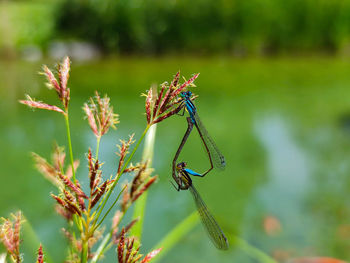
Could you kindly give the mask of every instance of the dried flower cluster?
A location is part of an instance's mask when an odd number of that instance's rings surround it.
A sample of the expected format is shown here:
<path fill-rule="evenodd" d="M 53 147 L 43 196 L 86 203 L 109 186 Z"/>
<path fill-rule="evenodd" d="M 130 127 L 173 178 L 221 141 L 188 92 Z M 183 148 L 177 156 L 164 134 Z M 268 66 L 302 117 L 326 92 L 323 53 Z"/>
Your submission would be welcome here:
<path fill-rule="evenodd" d="M 60 206 L 65 209 L 72 214 L 78 214 L 80 217 L 82 214 L 86 209 L 84 201 L 84 199 L 88 199 L 88 197 L 83 191 L 78 181 L 77 180 L 75 185 L 68 177 L 60 173 L 59 172 L 58 177 L 65 186 L 65 188 L 61 189 L 62 192 L 61 197 L 51 194 L 51 195 L 57 202 Z"/>
<path fill-rule="evenodd" d="M 154 169 L 148 168 L 147 167 L 147 163 L 143 163 L 145 164 L 140 164 L 135 167 L 133 167 L 136 172 L 135 176 L 130 184 L 131 185 L 126 187 L 131 189 L 129 190 L 131 191 L 125 191 L 121 205 L 122 212 L 124 213 L 146 190 L 156 181 L 157 177 L 157 176 L 150 177 L 152 176 L 150 176 L 153 170 Z"/>
<path fill-rule="evenodd" d="M 32 108 L 43 109 L 47 110 L 54 111 L 64 114 L 65 112 L 60 108 L 56 106 L 47 104 L 40 101 L 36 101 L 33 99 L 28 95 L 26 95 L 26 100 L 20 100 L 19 102 L 28 106 Z"/>
<path fill-rule="evenodd" d="M 118 114 L 113 113 L 113 108 L 110 104 L 110 100 L 106 95 L 102 99 L 96 90 L 95 97 L 95 101 L 91 97 L 89 104 L 85 103 L 83 109 L 87 117 L 89 125 L 96 137 L 100 137 L 106 133 L 107 133 L 110 127 L 116 129 L 115 124 L 119 123 L 118 118 Z"/>
<path fill-rule="evenodd" d="M 37 260 L 37 262 L 35 263 L 44 263 L 44 257 L 42 245 L 40 244 L 38 251 Z"/>
<path fill-rule="evenodd" d="M 124 164 L 125 160 L 126 157 L 129 152 L 128 151 L 130 147 L 135 141 L 133 140 L 134 136 L 134 134 L 133 134 L 129 136 L 129 140 L 128 141 L 122 140 L 120 140 L 121 145 L 117 145 L 119 152 L 115 153 L 119 156 L 119 159 L 117 173 L 119 175 Z M 125 169 L 124 172 L 129 172 L 133 171 L 138 167 L 135 167 L 131 165 L 130 167 Z"/>
<path fill-rule="evenodd" d="M 159 122 L 177 113 L 183 108 L 183 104 L 178 95 L 188 87 L 192 85 L 198 74 L 181 84 L 179 83 L 180 73 L 177 73 L 170 85 L 166 83 L 162 84 L 160 92 L 150 89 L 146 96 L 146 109 L 147 125 L 144 132 L 130 154 L 129 150 L 134 141 L 134 134 L 130 136 L 128 140 L 121 140 L 118 153 L 119 157 L 115 174 L 107 179 L 103 178 L 101 162 L 98 158 L 99 143 L 102 136 L 108 132 L 110 128 L 115 128 L 119 117 L 114 112 L 107 95 L 101 97 L 97 91 L 94 98 L 90 98 L 89 102 L 84 104 L 83 108 L 90 127 L 97 139 L 96 154 L 89 148 L 87 154 L 88 178 L 89 180 L 83 188 L 75 176 L 80 161 L 74 161 L 69 124 L 69 114 L 70 90 L 68 86 L 70 67 L 70 61 L 68 57 L 57 67 L 58 77 L 46 66 L 43 67 L 43 73 L 46 77 L 48 87 L 55 90 L 62 105 L 61 107 L 34 100 L 27 94 L 27 99 L 19 102 L 30 107 L 55 111 L 63 114 L 65 118 L 70 164 L 65 165 L 66 155 L 63 147 L 55 146 L 50 162 L 36 153 L 32 153 L 37 170 L 57 188 L 59 192 L 51 195 L 56 202 L 56 211 L 75 226 L 62 230 L 69 242 L 69 253 L 66 262 L 83 263 L 91 262 L 95 263 L 102 258 L 106 250 L 113 246 L 117 247 L 118 263 L 147 263 L 159 253 L 160 248 L 149 253 L 144 257 L 139 252 L 138 236 L 129 237 L 126 235 L 139 219 L 135 218 L 125 224 L 121 225 L 122 221 L 128 210 L 150 187 L 156 180 L 158 176 L 151 176 L 153 169 L 148 166 L 149 161 L 131 165 L 131 159 L 151 125 Z M 4 219 L 1 225 L 0 238 L 13 262 L 17 263 L 23 261 L 19 252 L 20 238 L 21 212 L 14 215 L 14 220 Z M 108 209 L 104 210 L 120 178 L 123 173 L 133 173 L 132 181 L 126 184 L 114 199 L 113 203 Z M 119 209 L 115 212 L 110 230 L 104 233 L 104 229 L 101 225 L 117 203 L 123 193 Z M 41 244 L 37 252 L 37 263 L 44 263 L 44 258 L 43 248 Z M 93 246 L 99 244 L 98 249 Z"/>
<path fill-rule="evenodd" d="M 64 174 L 63 173 L 65 166 L 65 153 L 63 147 L 55 146 L 52 156 L 52 165 L 37 154 L 33 154 L 37 169 L 51 182 L 58 187 L 60 191 L 60 195 L 51 194 L 58 204 L 56 208 L 58 213 L 68 220 L 72 220 L 74 214 L 81 218 L 83 224 L 87 224 L 87 220 L 86 216 L 90 210 L 94 208 L 108 190 L 111 185 L 114 181 L 113 179 L 103 181 L 101 166 L 98 159 L 94 159 L 91 149 L 88 150 L 87 157 L 89 173 L 89 185 L 90 191 L 89 195 L 83 191 L 78 180 L 74 184 L 71 180 L 72 169 L 69 165 Z M 115 245 L 120 238 L 121 232 L 118 233 L 118 227 L 120 220 L 124 215 L 131 204 L 135 202 L 155 181 L 157 177 L 149 177 L 153 169 L 147 168 L 146 164 L 139 164 L 135 166 L 131 165 L 122 172 L 125 173 L 135 172 L 134 180 L 132 180 L 129 192 L 125 192 L 121 207 L 121 211 L 117 209 L 111 229 L 113 234 L 111 240 Z M 121 168 L 124 163 L 130 147 L 134 142 L 132 134 L 127 141 L 121 140 L 121 144 L 118 146 L 119 150 L 117 154 L 119 158 L 117 174 L 121 173 Z M 75 252 L 70 255 L 70 262 L 76 262 L 79 258 L 79 254 L 82 250 L 82 239 L 74 237 L 67 229 L 62 230 L 70 242 Z M 93 246 L 99 239 L 102 233 L 99 231 L 94 231 L 90 236 L 86 237 L 88 239 L 89 259 L 95 255 L 91 251 Z M 137 219 L 135 219 L 125 226 L 125 234 L 134 225 Z M 75 169 L 77 168 L 79 162 L 76 162 Z M 86 206 L 85 202 L 89 203 Z M 90 219 L 95 219 L 91 216 Z"/>
<path fill-rule="evenodd" d="M 89 211 L 95 207 L 114 181 L 114 179 L 103 180 L 101 166 L 99 160 L 94 158 L 91 149 L 88 150 L 87 157 L 89 173 L 89 183 L 90 193 L 88 194 L 83 191 L 78 180 L 74 184 L 71 178 L 72 170 L 70 165 L 63 174 L 65 166 L 65 153 L 63 147 L 55 146 L 52 156 L 52 165 L 37 154 L 33 154 L 37 169 L 51 182 L 58 187 L 60 191 L 60 195 L 51 194 L 58 204 L 56 209 L 58 213 L 68 220 L 72 220 L 74 214 L 78 216 L 84 225 L 88 226 L 88 221 L 95 222 L 89 227 L 93 227 L 97 224 L 93 215 L 89 215 Z M 111 242 L 116 245 L 121 236 L 121 232 L 118 233 L 118 228 L 120 221 L 132 203 L 134 203 L 153 183 L 157 177 L 149 177 L 153 169 L 147 168 L 146 164 L 139 164 L 135 166 L 131 165 L 122 172 L 125 173 L 135 172 L 134 180 L 132 180 L 129 192 L 125 192 L 121 207 L 121 211 L 117 209 L 111 229 L 112 235 Z M 82 250 L 83 239 L 75 237 L 67 230 L 63 228 L 63 232 L 70 242 L 74 252 L 69 255 L 69 262 L 79 262 L 79 254 Z M 121 144 L 118 146 L 119 150 L 117 154 L 119 158 L 117 174 L 121 173 L 121 168 L 124 164 L 130 147 L 134 142 L 132 134 L 127 141 L 121 140 Z M 100 238 L 102 234 L 100 231 L 96 230 L 92 232 L 88 231 L 84 238 L 88 240 L 88 257 L 92 258 L 95 254 L 91 252 L 93 246 Z M 136 223 L 137 218 L 125 226 L 124 235 Z M 75 169 L 77 168 L 79 162 L 76 162 Z M 137 262 L 139 256 L 136 261 L 128 261 L 131 262 Z"/>
<path fill-rule="evenodd" d="M 90 197 L 91 201 L 89 203 L 89 209 L 92 209 L 106 192 L 111 182 L 110 180 L 106 180 L 102 183 L 102 172 L 100 169 L 99 171 L 100 165 L 98 160 L 94 160 L 92 157 L 91 149 L 89 149 L 88 153 L 89 175 L 90 180 L 89 184 L 90 188 Z"/>
<path fill-rule="evenodd" d="M 179 112 L 183 108 L 183 104 L 179 104 L 182 100 L 178 98 L 178 95 L 188 87 L 194 85 L 193 83 L 200 73 L 194 75 L 187 81 L 183 83 L 179 83 L 180 75 L 179 71 L 175 76 L 170 85 L 166 82 L 161 85 L 160 93 L 156 94 L 153 93 L 158 93 L 151 88 L 146 95 L 146 99 L 145 103 L 147 123 L 150 125 L 160 122 L 166 119 Z"/>
<path fill-rule="evenodd" d="M 57 106 L 51 105 L 38 101 L 33 100 L 29 95 L 26 96 L 28 100 L 20 100 L 19 102 L 28 106 L 32 108 L 44 109 L 58 112 L 63 114 L 67 114 L 70 98 L 70 90 L 67 86 L 68 81 L 69 77 L 70 65 L 70 61 L 68 57 L 66 57 L 61 64 L 59 64 L 57 68 L 59 80 L 58 81 L 53 73 L 47 66 L 43 66 L 43 70 L 42 74 L 46 76 L 47 80 L 47 87 L 51 89 L 55 89 L 57 93 L 59 98 L 62 103 L 64 110 Z"/>
<path fill-rule="evenodd" d="M 20 240 L 21 216 L 21 212 L 12 215 L 13 219 L 13 222 L 9 219 L 2 218 L 0 219 L 4 222 L 0 225 L 0 239 L 10 255 L 12 260 L 17 263 L 22 262 L 22 258 L 20 254 L 19 248 L 21 240 Z"/>
<path fill-rule="evenodd" d="M 123 227 L 120 237 L 117 242 L 118 263 L 146 263 L 148 262 L 158 254 L 161 250 L 162 249 L 157 249 L 148 253 L 141 261 L 141 259 L 143 255 L 138 253 L 140 247 L 134 248 L 135 242 L 134 244 L 135 239 L 133 238 L 129 238 L 125 237 L 126 230 Z"/>
<path fill-rule="evenodd" d="M 72 176 L 73 172 L 72 166 L 69 164 L 67 168 L 64 173 L 65 159 L 66 155 L 64 151 L 64 148 L 57 145 L 55 145 L 54 150 L 52 156 L 52 165 L 44 158 L 35 153 L 32 153 L 37 170 L 48 180 L 53 184 L 59 188 L 62 188 L 64 185 L 60 179 L 59 180 L 59 175 L 65 175 L 69 180 Z M 79 160 L 74 160 L 74 170 L 76 171 L 79 166 L 80 162 Z"/>

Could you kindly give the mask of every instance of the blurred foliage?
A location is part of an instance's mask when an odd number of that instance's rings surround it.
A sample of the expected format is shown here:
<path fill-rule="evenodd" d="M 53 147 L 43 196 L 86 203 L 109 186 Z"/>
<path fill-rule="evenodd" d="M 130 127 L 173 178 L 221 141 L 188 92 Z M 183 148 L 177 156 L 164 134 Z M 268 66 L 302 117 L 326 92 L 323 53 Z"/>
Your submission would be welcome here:
<path fill-rule="evenodd" d="M 3 0 L 0 4 L 0 37 L 0 47 L 14 46 L 19 47 L 28 44 L 45 45 L 49 40 L 54 32 L 54 22 L 53 17 L 54 7 L 53 2 L 49 3 L 44 2 L 16 1 L 7 2 Z"/>
<path fill-rule="evenodd" d="M 224 51 L 239 54 L 261 54 L 282 53 L 286 51 L 308 51 L 313 50 L 331 52 L 345 49 L 349 43 L 350 29 L 350 0 L 336 0 L 332 1 L 322 0 L 287 0 L 283 1 L 275 0 L 197 0 L 189 2 L 185 0 L 106 0 L 101 1 L 87 0 L 63 0 L 59 6 L 56 18 L 57 31 L 64 36 L 84 39 L 95 43 L 107 51 L 126 53 L 132 52 L 158 54 L 166 52 L 185 52 L 207 53 Z"/>
<path fill-rule="evenodd" d="M 204 54 L 224 52 L 239 55 L 277 54 L 288 52 L 349 52 L 350 42 L 350 0 L 287 0 L 283 1 L 275 0 L 197 0 L 189 2 L 185 0 L 55 0 L 48 1 L 37 0 L 33 1 L 4 1 L 0 3 L 0 47 L 8 46 L 17 47 L 33 44 L 44 47 L 52 41 L 61 39 L 68 40 L 81 40 L 94 43 L 107 53 L 136 53 L 153 54 L 176 53 L 195 53 Z"/>

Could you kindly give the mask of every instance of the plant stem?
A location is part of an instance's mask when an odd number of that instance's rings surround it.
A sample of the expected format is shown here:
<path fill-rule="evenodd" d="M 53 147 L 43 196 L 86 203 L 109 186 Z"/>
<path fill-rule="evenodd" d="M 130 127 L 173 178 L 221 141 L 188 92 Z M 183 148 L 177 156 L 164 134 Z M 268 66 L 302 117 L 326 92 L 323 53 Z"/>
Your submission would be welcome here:
<path fill-rule="evenodd" d="M 104 238 L 102 241 L 102 242 L 98 248 L 91 261 L 91 263 L 96 263 L 99 258 L 103 253 L 109 241 L 112 236 L 112 234 L 110 231 Z"/>
<path fill-rule="evenodd" d="M 76 182 L 75 170 L 74 166 L 74 162 L 72 146 L 70 131 L 69 120 L 68 108 L 66 111 L 65 117 L 66 125 L 67 137 L 69 150 L 71 163 L 72 169 L 72 177 L 74 182 Z"/>
<path fill-rule="evenodd" d="M 86 214 L 86 221 L 83 227 L 83 228 L 85 232 L 84 234 L 82 229 L 81 232 L 82 247 L 81 256 L 81 263 L 85 263 L 88 261 L 89 247 L 89 242 L 88 244 L 89 238 L 93 235 L 90 235 L 90 227 L 89 229 L 90 223 L 90 212 L 91 212 L 90 208 L 90 204 L 89 202 L 89 207 Z M 81 223 L 82 221 L 82 217 L 80 221 Z"/>
<path fill-rule="evenodd" d="M 131 230 L 131 235 L 139 237 L 138 238 L 136 243 L 140 242 L 142 236 L 142 232 L 144 217 L 144 215 L 146 204 L 148 193 L 146 190 L 139 199 L 134 205 L 134 213 L 133 218 L 139 218 L 139 219 L 135 224 Z M 148 132 L 145 140 L 145 144 L 143 152 L 142 161 L 142 163 L 146 163 L 148 168 L 152 166 L 153 155 L 156 131 L 156 124 L 155 124 L 153 125 L 152 125 Z"/>
<path fill-rule="evenodd" d="M 105 214 L 101 220 L 94 228 L 95 231 L 101 224 L 109 213 L 119 199 L 121 194 L 125 191 L 127 186 L 125 184 L 125 186 L 120 192 L 115 200 L 111 206 Z"/>
<path fill-rule="evenodd" d="M 86 240 L 83 241 L 81 256 L 81 263 L 86 263 L 88 259 L 88 241 Z"/>
<path fill-rule="evenodd" d="M 97 137 L 96 152 L 96 160 L 98 160 L 99 148 L 100 144 L 101 136 L 99 136 Z"/>
<path fill-rule="evenodd" d="M 261 250 L 257 248 L 252 246 L 246 241 L 236 236 L 231 235 L 231 239 L 232 243 L 233 243 L 242 250 L 244 251 L 253 258 L 257 260 L 258 262 L 263 263 L 277 263 L 277 261 L 276 261 Z"/>
<path fill-rule="evenodd" d="M 125 163 L 124 164 L 120 172 L 117 176 L 114 182 L 111 187 L 108 191 L 106 197 L 105 197 L 101 206 L 96 217 L 95 221 L 96 223 L 100 216 L 100 215 L 112 193 L 120 178 L 126 168 L 129 164 L 131 160 L 139 146 L 146 134 L 150 127 L 150 125 L 147 125 L 143 133 L 138 141 L 135 146 L 129 157 Z M 102 222 L 103 221 L 99 222 L 102 223 Z"/>
<path fill-rule="evenodd" d="M 172 248 L 178 243 L 180 239 L 181 239 L 186 235 L 187 235 L 190 230 L 200 222 L 200 220 L 197 211 L 194 211 L 193 213 L 188 216 L 167 234 L 159 243 L 154 246 L 151 250 L 152 251 L 161 247 L 162 247 L 162 251 L 154 258 L 152 262 L 157 262 Z"/>
<path fill-rule="evenodd" d="M 112 242 L 108 243 L 110 239 L 111 239 L 113 235 L 114 229 L 111 229 L 109 233 L 106 235 L 96 251 L 96 252 L 93 258 L 90 263 L 96 263 L 99 258 L 114 244 Z M 129 208 L 129 206 L 122 214 L 119 220 L 119 223 L 117 224 L 121 223 L 125 215 Z"/>
<path fill-rule="evenodd" d="M 161 253 L 154 258 L 152 262 L 157 262 L 171 249 L 195 226 L 200 222 L 199 217 L 197 211 L 195 211 L 187 217 L 172 230 L 157 244 L 150 250 L 158 249 L 158 248 L 162 247 Z M 261 263 L 278 263 L 275 260 L 261 250 L 251 245 L 246 241 L 234 235 L 230 235 L 229 241 L 240 249 L 245 252 L 251 257 Z"/>

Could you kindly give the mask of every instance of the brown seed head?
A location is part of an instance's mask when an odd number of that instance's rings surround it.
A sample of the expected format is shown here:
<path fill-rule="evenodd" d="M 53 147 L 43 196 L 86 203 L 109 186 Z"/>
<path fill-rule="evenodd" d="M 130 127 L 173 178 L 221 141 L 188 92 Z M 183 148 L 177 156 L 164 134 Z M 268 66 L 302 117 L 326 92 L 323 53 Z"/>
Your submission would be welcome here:
<path fill-rule="evenodd" d="M 44 258 L 42 245 L 40 244 L 38 251 L 37 262 L 38 263 L 44 263 Z"/>
<path fill-rule="evenodd" d="M 160 92 L 156 99 L 154 108 L 153 113 L 153 115 L 154 117 L 157 113 L 159 108 L 159 104 L 162 97 L 165 89 L 167 87 L 164 85 L 163 84 Z"/>
<path fill-rule="evenodd" d="M 69 165 L 66 171 L 66 174 L 67 178 L 71 179 L 70 178 L 72 177 L 73 173 L 71 165 Z M 73 164 L 74 166 L 74 170 L 76 173 L 76 171 L 80 164 L 80 161 L 79 160 L 75 160 Z"/>
<path fill-rule="evenodd" d="M 57 204 L 55 207 L 56 212 L 68 221 L 71 221 L 72 220 L 72 216 L 73 216 L 71 212 L 68 210 L 64 208 L 60 205 Z"/>
<path fill-rule="evenodd" d="M 121 232 L 121 235 L 119 240 L 117 249 L 118 253 L 118 263 L 124 263 L 123 258 L 124 258 L 124 254 L 125 238 L 125 229 L 123 228 Z"/>
<path fill-rule="evenodd" d="M 137 218 L 133 220 L 125 227 L 125 230 L 123 227 L 125 234 L 129 232 L 129 231 L 135 224 L 135 223 L 139 221 L 139 218 Z M 116 234 L 114 238 L 117 242 L 121 237 L 121 234 L 123 233 L 118 233 L 120 234 Z"/>
<path fill-rule="evenodd" d="M 73 214 L 77 214 L 77 215 L 81 216 L 82 211 L 80 209 L 78 206 L 79 205 L 75 202 L 73 202 L 69 200 L 65 199 L 67 205 L 66 207 L 70 212 L 71 210 Z"/>
<path fill-rule="evenodd" d="M 187 81 L 180 86 L 179 88 L 174 91 L 173 96 L 174 97 L 176 97 L 179 93 L 180 95 L 180 92 L 184 91 L 185 88 L 191 85 L 193 85 L 193 82 L 198 78 L 199 74 L 198 72 L 197 74 L 196 74 Z"/>
<path fill-rule="evenodd" d="M 128 186 L 126 184 L 124 194 L 123 193 L 123 198 L 121 204 L 121 210 L 123 213 L 126 212 L 127 208 L 129 207 L 130 195 L 128 191 L 126 190 L 128 190 Z"/>
<path fill-rule="evenodd" d="M 146 112 L 147 123 L 150 124 L 152 117 L 151 113 L 151 109 L 152 93 L 152 89 L 149 89 L 148 94 L 147 92 L 146 100 L 145 104 Z"/>
<path fill-rule="evenodd" d="M 113 234 L 115 234 L 118 230 L 118 226 L 122 217 L 123 214 L 122 213 L 120 210 L 117 210 L 114 215 L 112 220 L 112 224 L 111 229 L 113 230 Z"/>
<path fill-rule="evenodd" d="M 43 72 L 41 74 L 45 75 L 48 81 L 46 85 L 50 89 L 54 88 L 56 91 L 60 99 L 62 99 L 62 93 L 61 88 L 57 80 L 51 70 L 45 65 L 43 67 Z"/>
<path fill-rule="evenodd" d="M 107 188 L 107 181 L 105 181 L 100 188 L 99 188 L 97 193 L 93 200 L 92 199 L 91 206 L 89 207 L 93 208 L 100 199 L 105 192 L 106 192 Z"/>
<path fill-rule="evenodd" d="M 62 97 L 64 102 L 65 108 L 68 108 L 68 104 L 70 99 L 70 91 L 68 87 L 67 89 L 68 78 L 69 80 L 70 62 L 69 57 L 66 57 L 61 64 L 58 65 L 58 73 L 60 82 L 61 94 Z"/>
<path fill-rule="evenodd" d="M 147 162 L 139 165 L 138 166 L 138 170 L 135 176 L 132 181 L 131 186 L 130 193 L 131 199 L 135 195 L 139 187 L 139 186 L 143 184 L 145 179 L 149 177 L 151 169 L 147 169 Z"/>
<path fill-rule="evenodd" d="M 13 220 L 12 222 L 10 219 L 1 218 L 3 222 L 0 226 L 0 240 L 3 244 L 9 254 L 11 255 L 15 262 L 21 262 L 22 260 L 19 249 L 20 243 L 20 230 L 22 221 L 21 217 L 21 213 L 20 211 L 15 214 L 12 214 Z"/>
<path fill-rule="evenodd" d="M 66 176 L 59 172 L 58 175 L 58 176 L 64 184 L 68 187 L 74 192 L 78 195 L 84 197 L 82 198 L 88 199 L 88 196 L 82 191 L 80 187 L 77 186 L 79 182 L 76 179 L 76 185 Z"/>
<path fill-rule="evenodd" d="M 119 160 L 117 174 L 119 174 L 124 163 L 125 158 L 128 153 L 128 150 L 130 147 L 135 141 L 134 139 L 133 141 L 134 134 L 130 135 L 129 134 L 129 139 L 128 141 L 120 140 L 121 145 L 117 145 L 119 152 L 115 153 L 120 157 Z"/>
<path fill-rule="evenodd" d="M 99 134 L 95 118 L 91 108 L 90 108 L 88 104 L 85 103 L 83 107 L 83 111 L 84 110 L 90 127 L 93 132 L 96 136 L 99 136 Z"/>
<path fill-rule="evenodd" d="M 47 81 L 47 86 L 50 88 L 54 88 L 58 94 L 59 98 L 63 104 L 65 109 L 66 109 L 67 111 L 70 98 L 70 91 L 67 85 L 69 77 L 70 65 L 70 61 L 68 57 L 66 57 L 61 64 L 58 65 L 57 70 L 58 70 L 59 82 L 58 82 L 53 73 L 45 64 L 43 67 L 43 72 L 42 74 L 46 76 L 48 83 Z"/>
<path fill-rule="evenodd" d="M 159 249 L 154 250 L 147 254 L 143 260 L 142 259 L 141 263 L 146 263 L 148 262 L 156 256 L 162 249 L 163 248 L 159 248 Z"/>
<path fill-rule="evenodd" d="M 153 176 L 155 177 L 151 177 L 148 181 L 137 193 L 137 194 L 134 195 L 132 199 L 132 202 L 134 202 L 146 191 L 147 191 L 148 188 L 154 183 L 157 178 L 157 176 Z"/>
<path fill-rule="evenodd" d="M 172 88 L 176 88 L 178 84 L 180 76 L 180 71 L 178 71 L 175 76 L 171 83 L 170 87 Z"/>
<path fill-rule="evenodd" d="M 73 197 L 73 195 L 69 192 L 65 190 L 63 190 L 64 196 L 66 201 L 67 200 L 71 202 L 76 202 L 75 197 Z"/>
<path fill-rule="evenodd" d="M 32 99 L 29 95 L 26 95 L 26 100 L 19 100 L 20 103 L 28 106 L 34 109 L 35 108 L 39 109 L 43 109 L 47 110 L 54 111 L 64 114 L 66 113 L 60 108 L 56 106 L 47 104 L 40 101 L 36 101 Z"/>
<path fill-rule="evenodd" d="M 67 206 L 65 201 L 61 198 L 53 194 L 50 195 L 56 200 L 58 204 L 64 208 L 66 208 L 66 206 Z"/>
<path fill-rule="evenodd" d="M 146 98 L 145 104 L 147 124 L 151 125 L 157 123 L 164 120 L 177 113 L 184 107 L 183 100 L 177 96 L 188 87 L 194 85 L 193 83 L 199 74 L 196 74 L 187 81 L 186 80 L 183 84 L 179 84 L 180 73 L 178 72 L 175 76 L 173 80 L 170 85 L 166 83 L 162 84 L 158 95 L 156 89 L 151 88 L 145 96 Z"/>
<path fill-rule="evenodd" d="M 93 192 L 97 184 L 96 175 L 98 175 L 99 171 L 99 164 L 98 160 L 94 161 L 94 160 L 92 157 L 92 153 L 90 148 L 89 147 L 88 158 L 89 168 L 90 186 L 90 191 Z"/>
<path fill-rule="evenodd" d="M 54 150 L 52 154 L 52 161 L 53 165 L 57 171 L 59 171 L 63 170 L 64 162 L 66 154 L 65 155 L 64 147 L 61 147 L 56 144 L 54 146 Z"/>
<path fill-rule="evenodd" d="M 119 123 L 118 114 L 113 113 L 113 108 L 110 104 L 110 98 L 105 95 L 105 97 L 101 98 L 97 91 L 95 95 L 95 100 L 91 97 L 89 104 L 85 103 L 83 109 L 87 117 L 90 127 L 92 130 L 96 137 L 100 137 L 107 133 L 110 128 L 116 129 L 116 124 Z"/>
<path fill-rule="evenodd" d="M 59 179 L 57 177 L 57 171 L 53 166 L 48 163 L 46 159 L 42 158 L 42 157 L 35 153 L 32 153 L 33 158 L 35 163 L 35 166 L 40 173 L 50 182 L 58 187 L 62 187 L 63 185 Z"/>
<path fill-rule="evenodd" d="M 134 244 L 135 239 L 133 238 L 129 238 L 127 239 L 127 243 L 126 248 L 127 246 L 127 251 L 125 257 L 125 262 L 128 262 L 128 260 L 131 254 Z"/>

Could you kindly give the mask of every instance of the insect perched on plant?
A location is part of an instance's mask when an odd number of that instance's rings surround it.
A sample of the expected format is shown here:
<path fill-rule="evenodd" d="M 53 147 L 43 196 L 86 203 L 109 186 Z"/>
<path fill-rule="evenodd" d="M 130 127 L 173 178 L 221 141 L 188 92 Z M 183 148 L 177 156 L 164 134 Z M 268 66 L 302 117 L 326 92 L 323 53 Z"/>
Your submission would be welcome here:
<path fill-rule="evenodd" d="M 211 171 L 214 167 L 220 170 L 224 170 L 226 163 L 224 157 L 216 145 L 214 141 L 210 136 L 201 121 L 197 112 L 197 109 L 191 100 L 193 99 L 191 91 L 184 91 L 180 93 L 179 107 L 184 109 L 181 115 L 185 115 L 183 114 L 186 109 L 190 116 L 186 118 L 188 125 L 188 127 L 177 151 L 173 160 L 172 165 L 172 175 L 177 184 L 179 185 L 182 183 L 176 172 L 176 163 L 179 156 L 194 126 L 196 127 L 204 146 L 209 158 L 210 164 L 210 168 L 205 172 L 201 174 L 197 173 L 192 175 L 197 176 L 203 177 Z"/>
<path fill-rule="evenodd" d="M 189 189 L 192 195 L 202 222 L 210 238 L 215 246 L 219 249 L 223 250 L 227 250 L 229 245 L 227 239 L 225 235 L 216 221 L 208 209 L 206 205 L 196 189 L 193 184 L 190 175 L 197 176 L 201 176 L 196 172 L 187 168 L 185 162 L 181 162 L 176 165 L 177 176 L 181 182 L 176 188 L 175 184 L 174 186 L 178 191 L 183 190 L 187 190 Z"/>

